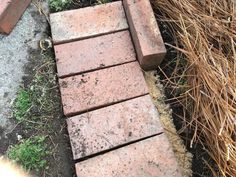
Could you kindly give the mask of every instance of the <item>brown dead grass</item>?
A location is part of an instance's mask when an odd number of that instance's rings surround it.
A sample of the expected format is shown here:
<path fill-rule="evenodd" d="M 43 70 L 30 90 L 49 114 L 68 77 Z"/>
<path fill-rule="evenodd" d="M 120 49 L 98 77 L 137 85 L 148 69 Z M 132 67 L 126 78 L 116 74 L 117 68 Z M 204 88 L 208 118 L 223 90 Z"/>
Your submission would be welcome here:
<path fill-rule="evenodd" d="M 217 165 L 218 169 L 210 167 L 214 176 L 228 176 L 232 177 L 236 176 L 236 30 L 236 3 L 232 0 L 152 0 L 155 7 L 161 12 L 162 16 L 159 16 L 160 20 L 168 22 L 176 39 L 176 46 L 172 46 L 177 49 L 182 56 L 176 62 L 176 66 L 175 71 L 172 76 L 168 78 L 170 84 L 178 90 L 181 86 L 182 94 L 176 99 L 190 115 L 190 119 L 183 118 L 194 131 L 191 144 L 195 143 L 196 141 L 201 142 Z M 184 79 L 184 84 L 179 81 Z M 184 59 L 186 60 L 184 65 L 182 64 Z"/>

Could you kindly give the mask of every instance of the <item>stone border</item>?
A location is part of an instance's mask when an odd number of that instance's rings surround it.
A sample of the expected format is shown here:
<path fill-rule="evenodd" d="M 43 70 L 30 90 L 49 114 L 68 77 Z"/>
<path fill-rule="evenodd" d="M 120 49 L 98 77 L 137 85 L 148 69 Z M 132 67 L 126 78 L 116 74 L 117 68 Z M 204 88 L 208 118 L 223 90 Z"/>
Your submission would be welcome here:
<path fill-rule="evenodd" d="M 149 0 L 123 0 L 123 4 L 127 17 L 128 23 L 130 27 L 131 34 L 137 54 L 137 57 L 141 66 L 145 70 L 152 70 L 157 68 L 164 58 L 166 53 L 166 49 L 163 40 L 157 23 L 155 17 L 154 13 Z"/>

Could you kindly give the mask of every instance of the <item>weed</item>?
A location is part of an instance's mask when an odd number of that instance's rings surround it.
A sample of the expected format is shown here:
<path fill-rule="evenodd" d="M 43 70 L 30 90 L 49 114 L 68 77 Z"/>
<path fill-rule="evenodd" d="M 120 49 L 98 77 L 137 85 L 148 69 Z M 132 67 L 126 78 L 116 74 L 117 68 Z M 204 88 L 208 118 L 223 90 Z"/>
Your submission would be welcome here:
<path fill-rule="evenodd" d="M 45 159 L 48 154 L 51 152 L 47 151 L 47 147 L 44 142 L 45 140 L 45 136 L 36 136 L 22 141 L 21 143 L 11 147 L 7 152 L 8 157 L 14 161 L 20 164 L 26 170 L 34 170 L 38 171 L 46 168 L 47 162 Z"/>
<path fill-rule="evenodd" d="M 50 0 L 49 3 L 50 9 L 53 11 L 57 11 L 55 12 L 60 11 L 68 7 L 69 4 L 72 3 L 72 0 Z"/>
<path fill-rule="evenodd" d="M 97 0 L 99 4 L 102 4 L 112 2 L 112 0 Z"/>
<path fill-rule="evenodd" d="M 110 3 L 108 2 L 112 2 L 115 0 L 50 0 L 49 3 L 50 9 L 52 12 L 56 12 L 70 9 L 75 9 L 85 7 L 101 4 Z"/>
<path fill-rule="evenodd" d="M 52 90 L 57 87 L 56 81 L 56 77 L 54 72 L 54 62 L 53 57 L 47 54 L 41 54 L 44 59 L 44 64 L 35 69 L 35 73 L 33 78 L 30 84 L 27 88 L 20 90 L 13 104 L 13 117 L 19 122 L 23 123 L 27 128 L 31 128 L 39 130 L 48 129 L 51 125 L 47 123 L 52 116 L 53 112 L 59 107 L 58 105 L 60 101 L 57 94 Z"/>
<path fill-rule="evenodd" d="M 30 93 L 26 90 L 22 90 L 24 89 L 20 90 L 13 104 L 13 114 L 16 119 L 16 120 L 21 121 L 23 120 L 30 108 L 32 103 L 31 102 L 30 97 Z"/>
<path fill-rule="evenodd" d="M 58 85 L 57 82 L 54 54 L 50 51 L 40 52 L 40 56 L 35 57 L 38 61 L 32 60 L 32 63 L 35 67 L 30 70 L 30 74 L 28 78 L 24 78 L 27 84 L 24 89 L 20 90 L 18 93 L 17 99 L 14 101 L 13 108 L 14 117 L 19 121 L 21 127 L 23 127 L 23 135 L 25 140 L 21 141 L 21 143 L 10 148 L 7 153 L 10 158 L 22 165 L 24 169 L 30 170 L 39 176 L 55 176 L 56 171 L 49 171 L 49 167 L 53 169 L 57 168 L 60 172 L 64 170 L 63 165 L 56 166 L 58 165 L 54 158 L 55 152 L 61 158 L 61 151 L 57 147 L 58 140 L 54 140 L 54 136 L 62 135 L 60 126 L 64 126 L 64 120 L 59 119 L 61 115 L 61 109 Z M 22 109 L 23 106 L 17 106 L 15 105 L 27 105 L 25 109 Z M 36 134 L 36 138 L 26 138 Z M 44 142 L 45 134 L 48 138 Z M 50 153 L 46 150 L 50 148 Z M 37 61 L 37 64 L 33 63 Z M 63 144 L 62 146 L 68 146 Z M 61 124 L 57 122 L 61 122 Z M 68 160 L 66 156 L 66 160 Z"/>

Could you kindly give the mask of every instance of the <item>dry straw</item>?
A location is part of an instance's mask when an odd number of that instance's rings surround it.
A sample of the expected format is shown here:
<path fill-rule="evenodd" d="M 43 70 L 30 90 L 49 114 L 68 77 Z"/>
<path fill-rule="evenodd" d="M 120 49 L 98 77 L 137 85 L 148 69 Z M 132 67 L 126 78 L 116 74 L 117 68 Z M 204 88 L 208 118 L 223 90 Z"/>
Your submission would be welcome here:
<path fill-rule="evenodd" d="M 192 138 L 191 145 L 198 141 L 202 143 L 206 148 L 209 154 L 218 166 L 218 170 L 209 166 L 212 170 L 214 176 L 225 176 L 236 177 L 236 47 L 236 4 L 231 0 L 152 0 L 154 7 L 158 9 L 161 13 L 160 20 L 167 21 L 171 28 L 175 37 L 176 43 L 175 47 L 182 56 L 177 59 L 175 71 L 172 76 L 168 78 L 169 84 L 178 89 L 181 88 L 182 92 L 176 99 L 190 115 L 189 119 L 184 118 L 189 126 L 194 130 L 194 134 Z"/>

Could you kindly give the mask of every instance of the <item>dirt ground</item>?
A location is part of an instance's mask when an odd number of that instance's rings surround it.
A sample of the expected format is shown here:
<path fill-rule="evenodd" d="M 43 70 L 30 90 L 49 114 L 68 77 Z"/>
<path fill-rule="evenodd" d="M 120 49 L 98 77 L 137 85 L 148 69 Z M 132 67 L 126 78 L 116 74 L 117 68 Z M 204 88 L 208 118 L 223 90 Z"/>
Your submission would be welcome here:
<path fill-rule="evenodd" d="M 39 41 L 42 39 L 48 38 L 50 34 L 50 29 L 47 21 L 48 9 L 46 1 L 32 1 L 32 2 L 11 34 L 7 36 L 0 35 L 0 156 L 5 155 L 10 146 L 20 143 L 19 136 L 25 139 L 32 137 L 32 136 L 45 133 L 47 137 L 46 143 L 52 154 L 47 157 L 48 163 L 48 169 L 44 169 L 39 172 L 32 172 L 32 175 L 38 176 L 55 177 L 70 177 L 74 176 L 74 168 L 70 146 L 69 138 L 67 133 L 65 121 L 60 103 L 60 95 L 57 80 L 52 86 L 48 94 L 51 96 L 48 98 L 55 102 L 53 110 L 45 114 L 49 118 L 44 124 L 50 124 L 50 130 L 33 128 L 29 128 L 23 123 L 15 121 L 12 117 L 12 104 L 17 95 L 17 92 L 22 88 L 29 88 L 32 84 L 34 75 L 39 69 L 46 70 L 45 57 L 46 56 L 54 57 L 52 49 L 43 52 L 39 46 Z M 50 65 L 52 71 L 49 76 L 56 77 L 55 61 L 53 61 Z M 44 14 L 39 12 L 39 8 L 42 4 Z M 36 108 L 33 112 L 40 114 L 44 114 Z M 39 5 L 38 2 L 42 2 Z"/>

